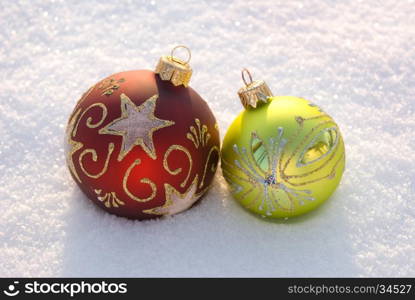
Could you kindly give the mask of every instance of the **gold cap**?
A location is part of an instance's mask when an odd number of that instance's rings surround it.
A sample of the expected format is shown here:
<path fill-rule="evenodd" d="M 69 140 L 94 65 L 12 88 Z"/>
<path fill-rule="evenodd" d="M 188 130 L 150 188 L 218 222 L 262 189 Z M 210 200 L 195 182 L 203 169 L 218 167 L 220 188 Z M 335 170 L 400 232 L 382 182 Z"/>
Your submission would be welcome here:
<path fill-rule="evenodd" d="M 268 98 L 273 96 L 271 91 L 268 86 L 263 80 L 259 80 L 253 81 L 250 73 L 246 68 L 242 70 L 242 78 L 246 86 L 239 89 L 238 94 L 243 105 L 247 109 L 251 107 L 256 109 L 258 102 L 268 103 Z M 247 82 L 245 78 L 245 74 L 248 74 L 249 78 L 249 82 Z"/>
<path fill-rule="evenodd" d="M 189 83 L 192 74 L 192 70 L 188 64 L 191 58 L 191 53 L 189 48 L 185 46 L 180 45 L 173 48 L 171 52 L 170 56 L 162 56 L 159 61 L 154 72 L 159 75 L 162 80 L 169 80 L 172 84 L 176 86 L 183 85 L 187 87 Z M 188 53 L 188 57 L 186 62 L 173 56 L 175 49 L 182 48 L 186 49 Z"/>

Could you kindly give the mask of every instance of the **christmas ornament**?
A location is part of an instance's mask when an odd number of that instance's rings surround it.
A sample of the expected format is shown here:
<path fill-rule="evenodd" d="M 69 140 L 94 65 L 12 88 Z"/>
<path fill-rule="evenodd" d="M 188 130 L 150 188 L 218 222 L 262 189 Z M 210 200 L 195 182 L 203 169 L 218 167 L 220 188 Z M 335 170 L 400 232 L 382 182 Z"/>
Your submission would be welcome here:
<path fill-rule="evenodd" d="M 273 96 L 265 81 L 253 81 L 249 71 L 244 69 L 241 74 L 246 85 L 237 92 L 245 109 L 233 122 L 225 136 L 221 152 L 221 157 L 223 174 L 230 186 L 233 197 L 247 209 L 262 216 L 275 218 L 296 216 L 311 211 L 329 198 L 340 182 L 345 167 L 345 152 L 343 140 L 339 128 L 332 118 L 316 105 L 302 98 L 287 96 Z M 244 78 L 249 75 L 249 82 Z"/>
<path fill-rule="evenodd" d="M 107 211 L 116 215 L 136 219 L 144 219 L 179 213 L 191 207 L 208 189 L 215 173 L 219 156 L 219 132 L 215 119 L 206 102 L 188 85 L 192 72 L 188 63 L 190 59 L 190 50 L 182 45 L 172 49 L 171 55 L 161 57 L 155 71 L 139 70 L 123 72 L 112 75 L 93 86 L 83 95 L 76 105 L 67 125 L 66 137 L 67 145 L 66 157 L 71 176 L 88 198 Z M 185 61 L 175 57 L 173 52 L 181 46 L 188 50 L 189 58 Z"/>

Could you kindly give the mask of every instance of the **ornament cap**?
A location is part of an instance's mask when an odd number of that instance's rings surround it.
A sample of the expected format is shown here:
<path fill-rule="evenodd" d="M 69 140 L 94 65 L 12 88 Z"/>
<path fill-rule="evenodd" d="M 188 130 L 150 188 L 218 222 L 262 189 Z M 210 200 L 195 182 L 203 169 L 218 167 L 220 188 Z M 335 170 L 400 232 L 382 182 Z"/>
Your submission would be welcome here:
<path fill-rule="evenodd" d="M 173 48 L 169 56 L 162 56 L 159 61 L 155 69 L 155 73 L 159 75 L 162 80 L 166 80 L 170 81 L 173 85 L 177 86 L 182 85 L 186 87 L 188 86 L 192 74 L 192 70 L 189 64 L 191 57 L 191 53 L 189 48 L 182 45 L 180 45 Z M 179 48 L 183 48 L 186 49 L 188 53 L 188 57 L 186 61 L 180 59 L 174 56 L 174 51 Z"/>
<path fill-rule="evenodd" d="M 240 98 L 241 102 L 245 109 L 252 108 L 256 108 L 258 104 L 262 102 L 267 104 L 268 98 L 273 96 L 271 91 L 266 83 L 262 80 L 257 80 L 253 81 L 251 73 L 245 67 L 242 71 L 242 78 L 245 84 L 246 85 L 238 90 L 238 95 Z M 249 77 L 249 81 L 248 83 L 245 77 L 246 73 Z"/>

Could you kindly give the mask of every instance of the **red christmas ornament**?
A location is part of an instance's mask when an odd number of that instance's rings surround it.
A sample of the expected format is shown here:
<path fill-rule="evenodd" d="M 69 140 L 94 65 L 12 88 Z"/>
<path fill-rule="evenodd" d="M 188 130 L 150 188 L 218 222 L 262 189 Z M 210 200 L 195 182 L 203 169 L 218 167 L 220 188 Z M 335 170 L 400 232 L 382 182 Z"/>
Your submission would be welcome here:
<path fill-rule="evenodd" d="M 67 125 L 67 163 L 72 177 L 88 198 L 107 211 L 116 215 L 136 219 L 144 219 L 178 213 L 191 207 L 208 189 L 215 173 L 219 157 L 219 133 L 215 118 L 207 104 L 188 84 L 192 71 L 188 63 L 174 57 L 172 50 L 172 55 L 161 58 L 155 72 L 147 70 L 128 71 L 112 75 L 93 86 L 83 95 L 76 105 Z"/>

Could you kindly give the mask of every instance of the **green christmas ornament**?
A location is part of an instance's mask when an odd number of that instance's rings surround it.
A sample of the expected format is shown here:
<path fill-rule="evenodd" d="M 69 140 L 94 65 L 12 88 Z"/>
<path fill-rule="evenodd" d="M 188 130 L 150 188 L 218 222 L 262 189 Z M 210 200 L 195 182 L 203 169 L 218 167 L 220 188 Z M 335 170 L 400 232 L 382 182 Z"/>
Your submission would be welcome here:
<path fill-rule="evenodd" d="M 331 117 L 316 105 L 305 99 L 289 96 L 273 96 L 265 81 L 253 81 L 249 71 L 244 69 L 241 74 L 246 86 L 237 91 L 245 110 L 238 115 L 229 128 L 224 139 L 221 154 L 223 175 L 230 186 L 233 197 L 244 207 L 250 211 L 265 217 L 276 218 L 283 218 L 301 215 L 315 209 L 330 197 L 337 187 L 341 179 L 345 166 L 345 152 L 344 143 L 338 126 Z M 245 74 L 249 75 L 250 81 L 245 81 Z"/>

